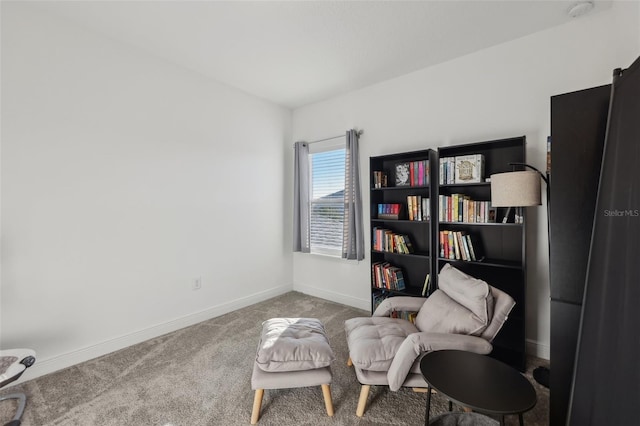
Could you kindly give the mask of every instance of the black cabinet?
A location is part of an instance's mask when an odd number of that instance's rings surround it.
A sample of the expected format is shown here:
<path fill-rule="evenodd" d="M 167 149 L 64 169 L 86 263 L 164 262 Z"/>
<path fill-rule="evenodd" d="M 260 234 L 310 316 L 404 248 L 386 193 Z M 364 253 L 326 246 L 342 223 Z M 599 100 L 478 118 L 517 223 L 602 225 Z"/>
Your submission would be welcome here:
<path fill-rule="evenodd" d="M 611 87 L 607 85 L 551 97 L 551 139 L 550 264 L 551 321 L 550 372 L 550 425 L 565 425 L 566 421 L 583 297 L 600 173 Z"/>
<path fill-rule="evenodd" d="M 640 340 L 638 336 L 640 289 L 640 264 L 638 255 L 640 248 L 640 151 L 640 57 L 628 68 L 614 70 L 606 133 L 585 285 L 584 297 L 567 425 L 589 426 L 596 425 L 638 425 L 638 403 L 640 399 L 640 370 L 637 363 L 640 358 Z"/>

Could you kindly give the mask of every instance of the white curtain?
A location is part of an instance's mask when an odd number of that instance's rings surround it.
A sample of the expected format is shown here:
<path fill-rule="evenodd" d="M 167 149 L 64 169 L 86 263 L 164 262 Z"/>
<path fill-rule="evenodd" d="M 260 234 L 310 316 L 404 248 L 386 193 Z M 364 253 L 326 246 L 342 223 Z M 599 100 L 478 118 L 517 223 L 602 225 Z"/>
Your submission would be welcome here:
<path fill-rule="evenodd" d="M 293 252 L 310 253 L 310 239 L 309 196 L 310 198 L 309 189 L 309 148 L 307 142 L 296 142 L 294 145 L 295 154 L 294 163 L 294 191 L 293 244 Z"/>
<path fill-rule="evenodd" d="M 362 200 L 360 184 L 359 169 L 359 132 L 352 129 L 347 131 L 346 136 L 345 179 L 344 201 L 345 205 L 344 214 L 344 224 L 342 254 L 342 258 L 349 259 L 360 260 L 364 259 L 364 238 L 362 208 Z"/>

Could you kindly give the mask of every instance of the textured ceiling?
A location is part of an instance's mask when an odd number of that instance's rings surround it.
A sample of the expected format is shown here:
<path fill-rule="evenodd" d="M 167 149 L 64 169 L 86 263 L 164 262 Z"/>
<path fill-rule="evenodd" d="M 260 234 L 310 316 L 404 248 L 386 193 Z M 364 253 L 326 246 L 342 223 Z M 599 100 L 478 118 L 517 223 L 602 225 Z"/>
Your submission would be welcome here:
<path fill-rule="evenodd" d="M 108 2 L 86 1 L 30 3 L 30 7 L 46 8 L 47 12 L 77 22 L 83 26 L 136 46 L 175 63 L 257 96 L 290 108 L 297 107 L 405 74 L 570 21 L 567 12 L 575 2 L 563 1 L 338 1 L 118 1 Z M 595 12 L 611 6 L 611 2 L 596 2 Z"/>

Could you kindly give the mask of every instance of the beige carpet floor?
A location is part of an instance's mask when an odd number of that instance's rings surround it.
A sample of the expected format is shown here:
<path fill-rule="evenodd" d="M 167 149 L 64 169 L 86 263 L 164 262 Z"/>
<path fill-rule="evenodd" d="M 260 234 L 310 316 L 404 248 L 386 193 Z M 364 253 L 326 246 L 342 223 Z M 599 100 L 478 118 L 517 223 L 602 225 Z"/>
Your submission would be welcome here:
<path fill-rule="evenodd" d="M 314 317 L 323 320 L 337 360 L 332 364 L 333 380 L 332 386 L 335 414 L 334 418 L 327 418 L 320 388 L 266 390 L 259 425 L 423 425 L 426 394 L 404 389 L 393 393 L 386 387 L 372 387 L 366 413 L 361 419 L 355 416 L 360 386 L 352 369 L 346 366 L 348 353 L 343 326 L 345 319 L 360 316 L 369 316 L 368 312 L 295 292 L 286 294 L 71 367 L 0 391 L 0 395 L 18 391 L 26 392 L 28 399 L 22 425 L 119 425 L 195 426 L 200 425 L 249 425 L 254 392 L 250 388 L 251 372 L 262 321 L 272 317 Z M 523 416 L 527 426 L 548 425 L 548 389 L 541 387 L 531 379 L 531 370 L 539 365 L 549 365 L 545 360 L 530 358 L 526 376 L 533 382 L 538 396 L 537 406 Z M 439 394 L 432 397 L 432 416 L 446 412 L 447 403 Z M 0 406 L 0 425 L 12 417 L 13 402 L 3 402 Z M 517 416 L 507 416 L 507 425 L 517 425 Z"/>

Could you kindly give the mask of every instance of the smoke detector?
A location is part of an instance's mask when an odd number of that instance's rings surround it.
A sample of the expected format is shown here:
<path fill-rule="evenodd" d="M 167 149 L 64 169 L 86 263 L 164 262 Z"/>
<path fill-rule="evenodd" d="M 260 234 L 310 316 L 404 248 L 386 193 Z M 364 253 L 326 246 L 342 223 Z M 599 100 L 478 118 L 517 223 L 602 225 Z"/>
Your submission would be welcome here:
<path fill-rule="evenodd" d="M 584 15 L 591 11 L 594 7 L 594 3 L 591 1 L 583 1 L 575 4 L 570 7 L 567 13 L 572 18 L 576 18 Z"/>

